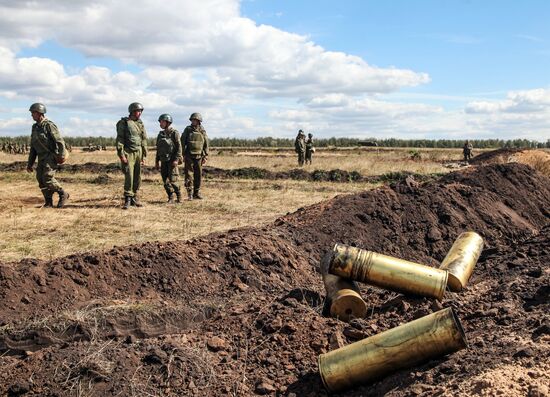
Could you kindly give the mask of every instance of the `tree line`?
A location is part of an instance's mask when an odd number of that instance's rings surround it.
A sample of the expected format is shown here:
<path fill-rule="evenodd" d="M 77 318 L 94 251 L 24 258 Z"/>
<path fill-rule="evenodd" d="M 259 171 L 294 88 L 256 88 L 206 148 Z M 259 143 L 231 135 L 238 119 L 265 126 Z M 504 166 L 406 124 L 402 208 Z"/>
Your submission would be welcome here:
<path fill-rule="evenodd" d="M 439 139 L 435 140 L 425 139 L 405 139 L 389 138 L 385 139 L 369 138 L 365 139 L 353 138 L 322 138 L 314 139 L 315 147 L 321 148 L 330 147 L 351 147 L 360 146 L 366 142 L 375 142 L 378 147 L 399 147 L 422 148 L 461 148 L 464 144 L 464 140 Z M 248 147 L 277 148 L 294 147 L 294 138 L 258 137 L 260 138 L 210 138 L 209 142 L 211 147 Z M 475 148 L 502 148 L 506 147 L 513 148 L 550 148 L 550 138 L 545 142 L 523 139 L 504 140 L 500 139 L 485 139 L 477 140 L 469 140 Z M 65 137 L 65 142 L 74 147 L 96 145 L 115 146 L 115 137 Z M 9 142 L 21 144 L 30 144 L 30 136 L 19 136 L 17 137 L 0 137 L 0 144 Z M 148 138 L 149 146 L 155 146 L 156 138 Z"/>

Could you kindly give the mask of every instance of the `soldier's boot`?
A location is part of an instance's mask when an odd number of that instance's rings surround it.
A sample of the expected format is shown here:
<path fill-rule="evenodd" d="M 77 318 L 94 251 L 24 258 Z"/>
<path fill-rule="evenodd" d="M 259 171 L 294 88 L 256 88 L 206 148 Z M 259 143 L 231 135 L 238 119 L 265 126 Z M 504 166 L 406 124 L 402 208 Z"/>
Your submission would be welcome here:
<path fill-rule="evenodd" d="M 174 190 L 176 195 L 176 201 L 177 203 L 181 203 L 182 202 L 181 197 L 181 192 L 179 188 L 175 188 Z"/>
<path fill-rule="evenodd" d="M 174 202 L 173 195 L 172 193 L 168 193 L 168 199 L 167 203 L 169 204 L 173 204 Z"/>
<path fill-rule="evenodd" d="M 193 200 L 193 195 L 192 191 L 188 189 L 187 192 L 188 196 L 188 200 Z"/>
<path fill-rule="evenodd" d="M 199 190 L 196 190 L 193 194 L 193 198 L 196 199 L 203 199 L 202 195 L 201 195 Z"/>
<path fill-rule="evenodd" d="M 45 208 L 53 208 L 53 198 L 51 194 L 49 193 L 43 192 L 45 202 L 43 206 Z"/>
<path fill-rule="evenodd" d="M 58 192 L 59 196 L 59 200 L 57 206 L 57 208 L 63 208 L 68 200 L 69 198 L 69 194 L 62 189 Z"/>
<path fill-rule="evenodd" d="M 131 197 L 131 205 L 137 207 L 141 207 L 143 206 L 136 196 L 132 196 L 134 197 Z"/>
<path fill-rule="evenodd" d="M 126 210 L 130 207 L 131 203 L 131 197 L 129 196 L 125 196 L 125 201 L 123 206 L 122 209 Z"/>

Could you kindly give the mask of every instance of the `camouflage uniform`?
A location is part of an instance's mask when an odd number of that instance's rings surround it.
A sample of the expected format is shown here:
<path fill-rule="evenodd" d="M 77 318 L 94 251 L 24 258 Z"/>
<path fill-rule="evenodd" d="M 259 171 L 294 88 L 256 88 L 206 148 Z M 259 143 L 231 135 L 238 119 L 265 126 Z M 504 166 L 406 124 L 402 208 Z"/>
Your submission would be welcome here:
<path fill-rule="evenodd" d="M 173 162 L 176 161 L 181 164 L 182 160 L 182 151 L 179 132 L 175 129 L 169 126 L 168 128 L 159 132 L 156 142 L 157 151 L 156 156 L 156 163 L 160 162 L 161 168 L 160 166 L 161 176 L 170 201 L 175 192 L 179 203 L 181 196 L 180 188 L 178 183 L 179 175 L 179 171 L 177 165 L 173 167 Z"/>
<path fill-rule="evenodd" d="M 30 170 L 33 166 L 36 159 L 38 158 L 38 164 L 36 170 L 36 177 L 46 202 L 46 206 L 52 206 L 52 195 L 56 192 L 61 196 L 65 194 L 62 187 L 55 178 L 55 174 L 58 167 L 58 159 L 67 157 L 66 149 L 62 138 L 56 125 L 45 117 L 41 122 L 37 122 L 32 126 L 31 141 L 27 167 Z"/>
<path fill-rule="evenodd" d="M 302 130 L 300 130 L 296 138 L 295 143 L 295 151 L 298 155 L 298 162 L 299 166 L 303 166 L 304 165 L 305 153 L 306 149 L 305 136 Z"/>
<path fill-rule="evenodd" d="M 472 157 L 472 153 L 473 145 L 467 141 L 466 141 L 463 147 L 464 162 L 465 161 L 469 161 Z"/>
<path fill-rule="evenodd" d="M 200 191 L 202 175 L 202 163 L 208 156 L 208 138 L 205 129 L 200 125 L 195 126 L 190 125 L 185 128 L 181 138 L 181 144 L 184 156 L 184 173 L 185 185 L 189 198 L 200 198 Z"/>
<path fill-rule="evenodd" d="M 124 117 L 116 123 L 117 135 L 116 140 L 117 156 L 127 158 L 127 164 L 121 164 L 125 176 L 124 189 L 124 193 L 125 197 L 135 198 L 136 194 L 139 189 L 141 182 L 141 163 L 147 155 L 147 137 L 145 128 L 143 122 L 139 119 L 135 121 L 128 117 Z"/>
<path fill-rule="evenodd" d="M 308 137 L 305 142 L 305 149 L 306 147 L 305 154 L 305 164 L 312 164 L 312 155 L 314 150 L 313 141 L 311 134 L 308 134 Z"/>

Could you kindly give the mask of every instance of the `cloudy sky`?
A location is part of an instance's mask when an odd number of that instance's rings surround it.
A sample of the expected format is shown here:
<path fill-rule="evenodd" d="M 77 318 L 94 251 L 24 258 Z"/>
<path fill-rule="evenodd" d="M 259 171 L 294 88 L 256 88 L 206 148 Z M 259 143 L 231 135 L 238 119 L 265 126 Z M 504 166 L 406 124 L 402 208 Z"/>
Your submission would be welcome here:
<path fill-rule="evenodd" d="M 298 1 L 284 0 L 135 0 L 131 2 L 108 0 L 54 0 L 26 1 L 0 0 L 0 136 L 29 134 L 32 122 L 27 107 L 38 100 L 48 105 L 48 115 L 67 136 L 109 136 L 130 102 L 141 101 L 145 108 L 143 117 L 151 137 L 157 134 L 159 113 L 172 113 L 177 128 L 183 129 L 191 112 L 202 112 L 209 135 L 244 137 L 271 136 L 293 137 L 299 127 L 320 137 L 341 136 L 415 138 L 524 138 L 545 141 L 550 138 L 550 4 L 545 0 L 417 0 Z"/>

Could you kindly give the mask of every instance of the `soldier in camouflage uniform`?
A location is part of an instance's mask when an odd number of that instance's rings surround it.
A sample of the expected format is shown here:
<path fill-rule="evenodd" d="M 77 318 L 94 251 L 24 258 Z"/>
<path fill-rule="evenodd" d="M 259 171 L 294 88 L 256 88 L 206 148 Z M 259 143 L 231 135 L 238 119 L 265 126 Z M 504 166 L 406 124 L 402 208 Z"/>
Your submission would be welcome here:
<path fill-rule="evenodd" d="M 304 131 L 300 129 L 296 138 L 295 143 L 295 151 L 298 155 L 298 162 L 299 166 L 303 166 L 304 164 L 305 155 L 306 149 L 305 136 Z"/>
<path fill-rule="evenodd" d="M 56 125 L 45 116 L 46 110 L 45 104 L 37 103 L 33 103 L 29 110 L 35 123 L 32 127 L 30 150 L 28 158 L 27 171 L 32 174 L 35 161 L 38 157 L 38 162 L 36 170 L 36 177 L 45 200 L 44 207 L 53 207 L 53 194 L 57 192 L 59 196 L 57 208 L 63 208 L 69 196 L 55 178 L 55 175 L 58 165 L 64 163 L 67 157 L 67 153 L 64 142 Z"/>
<path fill-rule="evenodd" d="M 463 147 L 463 151 L 464 161 L 467 162 L 472 159 L 472 154 L 473 146 L 467 139 Z"/>
<path fill-rule="evenodd" d="M 137 195 L 141 182 L 141 168 L 145 163 L 145 159 L 147 155 L 147 137 L 144 125 L 140 118 L 144 108 L 140 103 L 135 102 L 130 104 L 128 108 L 129 116 L 121 118 L 116 125 L 117 133 L 116 142 L 117 154 L 121 162 L 122 169 L 125 175 L 124 190 L 124 202 L 123 209 L 128 209 L 130 205 L 138 207 L 143 206 L 138 200 Z"/>
<path fill-rule="evenodd" d="M 208 155 L 208 139 L 206 131 L 202 126 L 202 117 L 200 113 L 192 113 L 190 117 L 191 125 L 187 126 L 184 131 L 181 138 L 181 144 L 184 157 L 184 165 L 185 185 L 189 200 L 203 198 L 200 192 L 202 173 L 202 166 L 206 163 Z"/>
<path fill-rule="evenodd" d="M 183 160 L 182 156 L 182 152 L 179 132 L 175 129 L 171 127 L 172 121 L 172 117 L 168 114 L 161 114 L 158 120 L 162 129 L 157 136 L 156 145 L 157 151 L 155 165 L 156 169 L 161 171 L 161 175 L 168 198 L 168 203 L 174 203 L 173 195 L 176 194 L 176 202 L 181 203 L 181 191 L 178 182 L 179 177 L 178 164 L 182 164 Z"/>
<path fill-rule="evenodd" d="M 305 154 L 305 162 L 306 166 L 307 164 L 311 165 L 312 163 L 312 154 L 313 154 L 315 150 L 313 144 L 313 135 L 312 133 L 308 133 L 308 137 L 305 142 L 306 149 Z"/>

